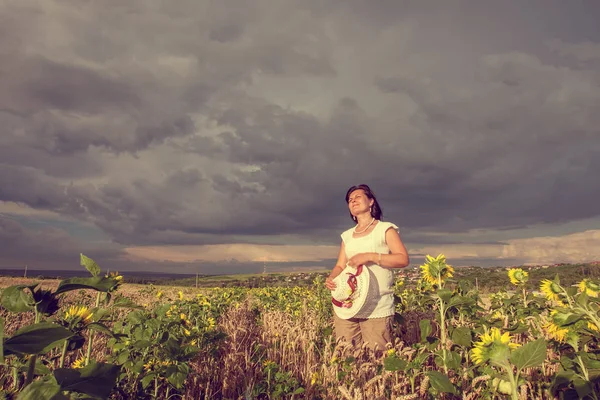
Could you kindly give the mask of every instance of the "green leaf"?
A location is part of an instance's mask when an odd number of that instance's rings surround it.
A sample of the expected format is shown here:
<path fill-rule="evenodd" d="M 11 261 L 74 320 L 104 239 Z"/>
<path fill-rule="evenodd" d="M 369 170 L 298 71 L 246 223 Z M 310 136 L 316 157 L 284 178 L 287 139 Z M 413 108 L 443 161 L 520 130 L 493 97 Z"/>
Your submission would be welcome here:
<path fill-rule="evenodd" d="M 144 362 L 145 361 L 141 360 L 135 363 L 131 369 L 131 371 L 137 374 L 141 374 L 144 370 Z"/>
<path fill-rule="evenodd" d="M 46 375 L 50 373 L 50 369 L 38 358 L 36 361 L 34 368 L 34 374 L 37 375 Z"/>
<path fill-rule="evenodd" d="M 571 358 L 565 355 L 562 355 L 560 358 L 560 364 L 562 368 L 563 369 L 568 371 L 568 370 L 572 369 L 574 362 Z"/>
<path fill-rule="evenodd" d="M 181 364 L 173 365 L 173 364 L 168 366 L 166 371 L 167 379 L 170 383 L 178 389 L 182 388 L 188 375 L 189 371 L 189 367 L 185 364 Z"/>
<path fill-rule="evenodd" d="M 157 374 L 155 373 L 150 373 L 146 375 L 141 379 L 142 388 L 147 389 L 150 384 L 152 383 Z"/>
<path fill-rule="evenodd" d="M 86 268 L 91 274 L 93 277 L 97 277 L 100 273 L 101 272 L 100 268 L 95 261 L 80 253 L 80 264 Z"/>
<path fill-rule="evenodd" d="M 403 359 L 401 359 L 394 355 L 395 356 L 390 356 L 385 358 L 384 361 L 384 369 L 388 371 L 392 371 L 405 370 L 408 365 L 407 361 Z"/>
<path fill-rule="evenodd" d="M 473 304 L 474 300 L 470 298 L 462 296 L 453 296 L 450 300 L 448 304 L 449 307 L 455 307 L 460 305 L 464 305 Z"/>
<path fill-rule="evenodd" d="M 113 304 L 114 307 L 138 309 L 142 310 L 144 307 L 140 305 L 139 305 L 130 299 L 121 295 L 119 295 L 115 297 Z"/>
<path fill-rule="evenodd" d="M 589 296 L 584 292 L 583 292 L 579 294 L 576 299 L 576 304 L 584 308 L 586 308 L 589 301 Z"/>
<path fill-rule="evenodd" d="M 141 350 L 149 348 L 152 344 L 150 341 L 146 340 L 138 340 L 133 344 L 133 348 L 136 349 Z"/>
<path fill-rule="evenodd" d="M 594 391 L 593 387 L 591 383 L 580 378 L 581 377 L 575 377 L 577 378 L 573 379 L 573 384 L 578 395 L 580 399 L 584 399 L 587 396 L 593 393 Z"/>
<path fill-rule="evenodd" d="M 108 292 L 114 290 L 118 286 L 118 282 L 112 278 L 95 276 L 96 277 L 80 278 L 72 278 L 61 281 L 55 294 L 58 294 L 79 289 L 91 289 L 103 292 Z"/>
<path fill-rule="evenodd" d="M 425 374 L 430 377 L 430 382 L 431 386 L 439 392 L 443 392 L 447 393 L 456 394 L 457 392 L 455 386 L 451 382 L 447 376 L 437 371 L 429 371 Z"/>
<path fill-rule="evenodd" d="M 452 331 L 451 338 L 452 342 L 458 345 L 465 347 L 470 347 L 472 340 L 471 329 L 467 327 L 462 326 L 456 328 Z"/>
<path fill-rule="evenodd" d="M 71 331 L 57 324 L 46 322 L 33 324 L 20 329 L 10 338 L 5 341 L 4 345 L 4 349 L 16 354 L 43 354 L 60 344 L 64 340 L 69 338 L 74 335 Z"/>
<path fill-rule="evenodd" d="M 420 320 L 419 323 L 420 330 L 421 342 L 425 342 L 427 338 L 431 333 L 432 330 L 431 321 L 426 319 L 424 320 Z"/>
<path fill-rule="evenodd" d="M 108 398 L 116 383 L 116 380 L 120 372 L 120 366 L 112 364 L 90 362 L 92 363 L 80 369 L 72 369 L 62 368 L 54 371 L 54 375 L 62 390 L 77 392 L 104 399 Z"/>
<path fill-rule="evenodd" d="M 88 329 L 105 334 L 109 336 L 113 337 L 115 336 L 114 334 L 109 328 L 102 324 L 97 322 L 94 322 L 87 325 Z"/>
<path fill-rule="evenodd" d="M 55 400 L 62 398 L 60 392 L 60 387 L 52 377 L 48 379 L 43 379 L 33 382 L 25 387 L 18 395 L 17 400 Z"/>
<path fill-rule="evenodd" d="M 571 314 L 562 322 L 561 326 L 566 326 L 574 324 L 576 322 L 577 322 L 582 319 L 583 316 L 581 315 L 575 314 Z"/>
<path fill-rule="evenodd" d="M 452 291 L 451 291 L 448 289 L 440 289 L 437 291 L 437 295 L 441 298 L 444 303 L 448 303 L 450 300 L 452 296 Z"/>
<path fill-rule="evenodd" d="M 436 365 L 441 368 L 445 367 L 452 370 L 457 370 L 461 369 L 462 364 L 461 363 L 462 359 L 461 355 L 455 352 L 450 351 L 446 353 L 446 358 L 445 362 L 442 356 L 442 352 L 441 351 L 437 353 L 434 359 Z"/>
<path fill-rule="evenodd" d="M 578 353 L 583 363 L 588 371 L 592 369 L 600 369 L 600 360 L 595 359 L 590 356 L 591 354 L 587 352 L 583 351 L 582 351 Z"/>
<path fill-rule="evenodd" d="M 528 343 L 512 351 L 510 358 L 510 360 L 516 367 L 520 369 L 534 367 L 541 365 L 546 358 L 547 342 L 543 339 L 539 339 Z"/>
<path fill-rule="evenodd" d="M 121 352 L 117 358 L 117 362 L 120 364 L 123 364 L 128 360 L 130 359 L 130 351 L 123 351 L 122 354 Z"/>
<path fill-rule="evenodd" d="M 578 288 L 576 287 L 571 287 L 573 286 L 565 288 L 565 290 L 568 296 L 573 297 L 578 293 Z"/>
<path fill-rule="evenodd" d="M 35 304 L 32 294 L 30 292 L 26 292 L 22 290 L 29 287 L 25 285 L 17 285 L 15 286 L 11 286 L 5 289 L 2 293 L 0 300 L 1 305 L 9 311 L 17 313 L 31 310 Z M 36 284 L 34 287 L 38 285 Z"/>
<path fill-rule="evenodd" d="M 559 371 L 555 376 L 552 385 L 553 391 L 560 388 L 569 386 L 573 379 L 576 375 L 574 371 L 570 370 L 566 371 Z"/>
<path fill-rule="evenodd" d="M 139 324 L 143 323 L 146 319 L 146 318 L 142 312 L 138 311 L 133 311 L 135 312 L 132 312 L 127 315 L 127 319 L 130 323 L 135 324 Z"/>
<path fill-rule="evenodd" d="M 446 363 L 448 368 L 452 369 L 457 371 L 461 369 L 462 356 L 457 352 L 451 351 L 447 353 L 447 358 Z"/>

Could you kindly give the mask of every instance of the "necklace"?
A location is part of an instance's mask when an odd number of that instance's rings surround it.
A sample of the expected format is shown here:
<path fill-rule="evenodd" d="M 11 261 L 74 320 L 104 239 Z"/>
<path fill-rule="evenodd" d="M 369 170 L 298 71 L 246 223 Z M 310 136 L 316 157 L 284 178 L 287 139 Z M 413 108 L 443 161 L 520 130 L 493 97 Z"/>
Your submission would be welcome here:
<path fill-rule="evenodd" d="M 355 234 L 359 234 L 364 232 L 369 229 L 370 226 L 374 223 L 375 219 L 374 217 L 372 220 L 363 230 L 359 231 L 356 230 L 356 228 L 355 226 L 354 232 Z M 358 228 L 358 225 L 357 226 Z"/>

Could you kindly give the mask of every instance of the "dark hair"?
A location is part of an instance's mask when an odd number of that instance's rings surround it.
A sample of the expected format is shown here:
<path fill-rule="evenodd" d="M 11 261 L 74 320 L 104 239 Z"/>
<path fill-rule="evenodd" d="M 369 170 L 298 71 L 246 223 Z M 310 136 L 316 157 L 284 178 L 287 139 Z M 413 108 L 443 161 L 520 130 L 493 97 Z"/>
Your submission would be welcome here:
<path fill-rule="evenodd" d="M 371 207 L 371 216 L 377 220 L 381 220 L 383 213 L 381 208 L 376 198 L 374 193 L 367 184 L 361 184 L 359 185 L 350 187 L 347 192 L 345 198 L 347 204 L 349 202 L 349 198 L 352 193 L 357 190 L 363 190 L 366 196 L 374 201 Z M 350 215 L 354 222 L 356 220 L 356 216 L 355 218 L 350 211 Z"/>

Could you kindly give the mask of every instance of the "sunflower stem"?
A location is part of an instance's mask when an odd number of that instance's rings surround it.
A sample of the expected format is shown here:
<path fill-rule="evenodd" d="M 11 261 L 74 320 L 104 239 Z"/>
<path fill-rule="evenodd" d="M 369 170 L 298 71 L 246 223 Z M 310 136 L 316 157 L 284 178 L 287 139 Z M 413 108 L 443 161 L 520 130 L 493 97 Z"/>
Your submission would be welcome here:
<path fill-rule="evenodd" d="M 68 344 L 68 339 L 65 339 L 62 350 L 59 364 L 59 368 L 63 368 L 64 366 L 65 355 L 66 355 Z"/>
<path fill-rule="evenodd" d="M 504 366 L 505 371 L 506 370 L 509 381 L 511 385 L 511 399 L 514 400 L 519 400 L 519 396 L 517 390 L 517 380 L 513 372 L 512 366 L 510 364 L 506 363 Z"/>
<path fill-rule="evenodd" d="M 589 377 L 589 373 L 580 355 L 578 353 L 577 358 L 577 362 L 579 365 L 582 371 L 585 381 L 592 384 L 593 387 L 593 383 L 591 382 L 590 381 Z M 598 399 L 595 393 L 593 392 L 592 391 L 592 395 L 595 400 L 599 400 Z"/>
<path fill-rule="evenodd" d="M 442 350 L 442 357 L 443 361 L 444 371 L 447 376 L 448 373 L 447 363 L 446 342 L 447 338 L 446 337 L 445 314 L 445 309 L 443 300 L 440 297 L 440 335 Z"/>
<path fill-rule="evenodd" d="M 85 363 L 86 367 L 88 365 L 90 360 L 94 337 L 94 331 L 90 330 L 89 329 L 89 334 L 88 345 L 86 355 Z M 95 306 L 97 308 L 99 307 L 100 301 L 101 292 L 98 292 L 97 294 Z"/>
<path fill-rule="evenodd" d="M 12 368 L 13 374 L 13 389 L 16 390 L 18 389 L 20 379 L 19 378 L 19 372 L 18 368 L 14 367 Z"/>
<path fill-rule="evenodd" d="M 31 355 L 31 356 L 28 363 L 28 369 L 25 384 L 25 386 L 32 382 L 34 376 L 35 370 L 35 366 L 37 359 L 37 355 Z M 34 309 L 35 313 L 35 324 L 39 323 L 41 318 L 41 315 L 38 310 L 37 305 Z"/>
<path fill-rule="evenodd" d="M 573 308 L 573 302 L 571 298 L 566 291 L 562 286 L 559 287 L 562 289 L 563 293 L 565 296 L 567 300 L 570 307 Z"/>

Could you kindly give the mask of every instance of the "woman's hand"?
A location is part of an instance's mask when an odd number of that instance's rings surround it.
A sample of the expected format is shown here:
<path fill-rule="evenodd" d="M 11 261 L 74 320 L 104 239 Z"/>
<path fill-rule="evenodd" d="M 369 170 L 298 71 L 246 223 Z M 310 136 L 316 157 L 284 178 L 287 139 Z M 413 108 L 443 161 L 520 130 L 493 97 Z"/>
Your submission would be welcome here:
<path fill-rule="evenodd" d="M 342 241 L 337 262 L 330 274 L 327 278 L 325 282 L 325 286 L 330 290 L 335 290 L 337 286 L 333 281 L 344 269 L 346 264 L 346 260 L 345 249 L 343 241 Z"/>
<path fill-rule="evenodd" d="M 360 253 L 355 255 L 348 260 L 347 265 L 352 266 L 350 267 L 356 268 L 360 265 L 364 265 L 368 264 L 373 263 L 373 255 L 377 253 Z"/>
<path fill-rule="evenodd" d="M 333 291 L 337 286 L 333 280 L 333 279 L 330 274 L 330 276 L 326 279 L 325 284 L 326 288 Z"/>

